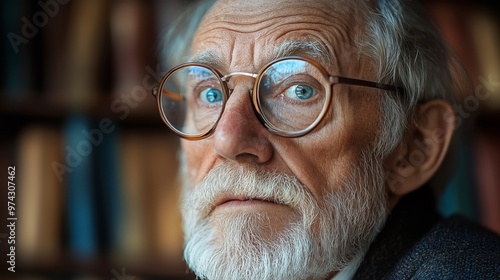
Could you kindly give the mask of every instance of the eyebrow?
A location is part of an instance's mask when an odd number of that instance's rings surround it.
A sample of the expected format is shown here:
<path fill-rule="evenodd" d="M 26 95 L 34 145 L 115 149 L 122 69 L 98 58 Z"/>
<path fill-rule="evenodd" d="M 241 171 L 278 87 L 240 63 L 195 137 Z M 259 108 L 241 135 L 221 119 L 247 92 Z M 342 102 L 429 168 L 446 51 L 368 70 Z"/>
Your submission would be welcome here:
<path fill-rule="evenodd" d="M 316 41 L 305 41 L 289 40 L 291 41 L 286 41 L 277 46 L 273 49 L 271 61 L 277 59 L 290 56 L 307 56 L 319 62 L 325 66 L 330 66 L 336 62 L 336 58 L 328 51 L 325 45 Z M 206 64 L 217 68 L 224 65 L 224 61 L 214 50 L 204 50 L 189 59 L 189 62 Z"/>
<path fill-rule="evenodd" d="M 223 65 L 223 59 L 213 51 L 211 50 L 205 50 L 200 52 L 196 55 L 190 58 L 189 61 L 191 63 L 200 63 L 209 65 L 214 67 Z"/>
<path fill-rule="evenodd" d="M 303 56 L 305 55 L 312 59 L 316 60 L 322 64 L 326 63 L 327 64 L 322 66 L 331 66 L 336 60 L 332 53 L 331 55 L 325 45 L 319 42 L 315 41 L 304 41 L 290 40 L 282 43 L 274 49 L 273 55 L 273 59 L 278 59 L 283 57 L 292 56 Z"/>

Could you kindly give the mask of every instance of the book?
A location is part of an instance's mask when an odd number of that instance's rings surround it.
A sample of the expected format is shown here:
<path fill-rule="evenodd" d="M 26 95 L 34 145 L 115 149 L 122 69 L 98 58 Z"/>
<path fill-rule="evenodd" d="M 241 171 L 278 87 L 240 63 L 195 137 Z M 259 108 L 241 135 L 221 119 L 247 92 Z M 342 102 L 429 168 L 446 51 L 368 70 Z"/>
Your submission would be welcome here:
<path fill-rule="evenodd" d="M 67 48 L 66 66 L 64 80 L 64 96 L 60 97 L 67 102 L 68 106 L 76 110 L 81 110 L 89 107 L 93 105 L 97 102 L 100 92 L 99 83 L 100 75 L 105 74 L 100 71 L 103 67 L 103 51 L 105 48 L 108 7 L 109 1 L 93 0 L 73 0 L 70 19 L 68 23 L 69 29 Z"/>
<path fill-rule="evenodd" d="M 123 94 L 130 94 L 130 91 L 136 86 L 143 86 L 143 79 L 146 74 L 145 68 L 153 62 L 154 39 L 153 34 L 155 34 L 154 17 L 151 16 L 153 12 L 149 1 L 131 0 L 117 0 L 111 8 L 110 23 L 111 35 L 115 67 L 115 90 L 118 95 Z"/>
<path fill-rule="evenodd" d="M 2 1 L 0 5 L 2 16 L 2 25 L 5 36 L 2 45 L 2 55 L 3 59 L 2 68 L 3 75 L 1 76 L 2 82 L 3 96 L 10 102 L 16 103 L 24 99 L 28 94 L 31 89 L 32 83 L 32 71 L 30 61 L 32 48 L 30 48 L 30 39 L 36 37 L 38 30 L 33 24 L 30 19 L 25 16 L 29 11 L 29 2 L 25 1 L 17 1 L 9 0 L 7 1 Z"/>
<path fill-rule="evenodd" d="M 62 162 L 62 136 L 58 130 L 50 127 L 36 125 L 25 128 L 19 135 L 17 151 L 18 163 L 17 179 L 18 183 L 18 215 L 19 219 L 17 235 L 19 247 L 19 257 L 28 263 L 41 259 L 45 261 L 56 260 L 60 255 L 62 248 L 61 240 L 62 236 L 61 231 L 63 207 L 63 185 L 52 168 L 52 162 Z"/>
<path fill-rule="evenodd" d="M 71 36 L 72 29 L 70 29 L 70 23 L 73 15 L 72 10 L 73 1 L 69 1 L 63 5 L 55 1 L 53 7 L 48 9 L 52 16 L 49 22 L 41 31 L 41 43 L 43 47 L 43 55 L 39 58 L 43 60 L 43 89 L 42 94 L 44 99 L 50 104 L 65 105 L 61 98 L 67 86 L 65 77 L 67 68 L 69 36 Z"/>
<path fill-rule="evenodd" d="M 155 49 L 156 45 L 154 40 L 156 32 L 153 11 L 152 1 L 130 0 L 120 0 L 115 2 L 111 9 L 110 22 L 111 37 L 114 69 L 113 90 L 113 96 L 117 99 L 122 101 L 127 100 L 127 108 L 135 114 L 148 114 L 155 106 L 154 98 L 150 98 L 149 93 L 152 88 L 159 82 L 157 75 L 151 75 L 151 69 L 156 70 L 155 61 Z M 128 113 L 121 115 L 122 119 L 128 116 Z"/>
<path fill-rule="evenodd" d="M 145 164 L 142 151 L 145 144 L 139 136 L 133 133 L 127 132 L 123 132 L 120 137 L 119 142 L 119 151 L 121 159 L 118 167 L 122 170 L 123 206 L 123 230 L 120 239 L 120 249 L 118 253 L 125 258 L 132 259 L 132 261 L 140 259 L 147 256 L 146 235 L 145 236 L 144 203 L 150 203 L 143 200 L 143 190 L 147 185 L 147 181 L 145 177 Z"/>
<path fill-rule="evenodd" d="M 151 133 L 148 137 L 148 148 L 145 153 L 148 160 L 147 177 L 150 178 L 150 197 L 149 201 L 154 202 L 148 205 L 152 216 L 154 217 L 152 221 L 154 234 L 153 235 L 153 255 L 158 256 L 167 261 L 172 267 L 179 266 L 182 259 L 183 245 L 183 237 L 181 227 L 180 201 L 180 178 L 178 178 L 178 165 L 177 158 L 179 143 L 177 139 L 166 133 Z"/>
<path fill-rule="evenodd" d="M 90 133 L 96 144 L 93 153 L 93 161 L 94 189 L 96 205 L 97 216 L 100 249 L 105 255 L 119 250 L 119 239 L 123 231 L 123 192 L 121 179 L 122 177 L 118 162 L 121 162 L 121 157 L 118 150 L 118 146 L 120 131 L 115 123 L 111 123 L 107 131 L 97 130 L 96 128 Z M 107 121 L 102 119 L 100 122 Z"/>
<path fill-rule="evenodd" d="M 122 158 L 121 164 L 123 169 L 124 197 L 125 225 L 123 244 L 123 249 L 126 255 L 136 257 L 132 260 L 141 263 L 145 260 L 153 260 L 162 264 L 163 268 L 171 273 L 182 273 L 184 269 L 182 258 L 183 240 L 179 202 L 180 194 L 180 186 L 177 174 L 177 152 L 179 144 L 177 139 L 166 133 L 151 132 L 139 130 L 126 131 L 121 137 L 120 146 Z"/>
<path fill-rule="evenodd" d="M 63 181 L 67 184 L 66 199 L 66 216 L 68 247 L 69 251 L 75 258 L 79 259 L 88 260 L 94 258 L 99 252 L 97 237 L 97 227 L 96 223 L 98 214 L 95 209 L 95 197 L 93 189 L 93 180 L 94 176 L 92 168 L 92 161 L 94 145 L 89 140 L 82 132 L 91 130 L 89 121 L 84 116 L 77 115 L 69 117 L 64 126 L 65 148 L 65 163 L 70 169 Z"/>

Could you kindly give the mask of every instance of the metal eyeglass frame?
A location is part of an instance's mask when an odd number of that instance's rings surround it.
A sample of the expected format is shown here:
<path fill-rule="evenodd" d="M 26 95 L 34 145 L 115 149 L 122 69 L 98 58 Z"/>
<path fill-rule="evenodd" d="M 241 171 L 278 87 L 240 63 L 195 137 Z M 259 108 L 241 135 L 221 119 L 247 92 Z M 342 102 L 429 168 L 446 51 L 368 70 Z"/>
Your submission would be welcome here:
<path fill-rule="evenodd" d="M 249 92 L 252 102 L 253 108 L 259 120 L 268 130 L 277 135 L 284 137 L 299 137 L 308 133 L 316 127 L 323 119 L 330 106 L 332 96 L 333 86 L 337 84 L 342 84 L 360 86 L 380 89 L 394 92 L 398 94 L 405 95 L 405 91 L 403 88 L 387 84 L 339 76 L 332 76 L 317 62 L 308 58 L 297 56 L 289 56 L 274 60 L 266 64 L 258 73 L 238 72 L 234 72 L 224 75 L 214 68 L 209 65 L 201 63 L 183 63 L 173 68 L 165 74 L 158 85 L 152 89 L 152 93 L 157 102 L 157 107 L 163 122 L 181 138 L 189 140 L 200 140 L 209 137 L 214 131 L 224 111 L 226 103 L 232 92 L 228 87 L 227 82 L 231 77 L 241 75 L 251 77 L 255 79 L 255 83 L 252 90 Z M 259 86 L 262 75 L 273 65 L 284 60 L 300 60 L 311 64 L 318 69 L 329 83 L 329 88 L 325 100 L 325 104 L 322 110 L 314 122 L 306 128 L 299 131 L 291 132 L 284 132 L 275 127 L 266 117 L 262 112 L 259 103 L 259 95 L 254 93 L 259 93 Z M 214 73 L 222 86 L 223 96 L 223 102 L 220 115 L 211 129 L 206 132 L 199 135 L 191 135 L 183 133 L 170 124 L 163 112 L 161 100 L 161 94 L 158 94 L 159 89 L 163 87 L 170 75 L 180 68 L 190 66 L 195 66 L 207 68 Z"/>

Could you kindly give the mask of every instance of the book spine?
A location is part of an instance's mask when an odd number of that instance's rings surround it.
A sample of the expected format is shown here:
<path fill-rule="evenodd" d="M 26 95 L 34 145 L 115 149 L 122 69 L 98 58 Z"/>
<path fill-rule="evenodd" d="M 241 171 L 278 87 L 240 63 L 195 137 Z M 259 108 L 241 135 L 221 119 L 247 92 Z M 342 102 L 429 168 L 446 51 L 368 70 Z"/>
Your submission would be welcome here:
<path fill-rule="evenodd" d="M 2 74 L 3 94 L 9 102 L 17 102 L 23 99 L 26 94 L 30 90 L 29 86 L 31 83 L 29 59 L 30 55 L 28 46 L 29 40 L 22 34 L 36 35 L 36 31 L 34 26 L 30 25 L 29 20 L 24 14 L 28 11 L 22 8 L 26 6 L 25 1 L 21 1 L 21 4 L 17 1 L 8 0 L 10 1 L 2 1 L 1 5 L 2 9 L 1 11 L 2 15 L 3 26 L 6 36 L 3 41 L 3 56 L 4 60 L 2 64 L 4 76 Z"/>
<path fill-rule="evenodd" d="M 88 120 L 84 117 L 80 116 L 74 116 L 69 118 L 65 126 L 64 131 L 66 142 L 66 165 L 72 167 L 72 171 L 68 173 L 67 182 L 67 205 L 68 244 L 71 252 L 75 257 L 80 258 L 88 259 L 96 256 L 98 250 L 96 232 L 96 218 L 93 189 L 93 177 L 92 166 L 93 146 L 82 132 L 91 130 Z"/>
<path fill-rule="evenodd" d="M 120 156 L 118 150 L 119 134 L 119 130 L 116 128 L 108 134 L 95 132 L 91 137 L 98 143 L 95 148 L 94 159 L 94 173 L 96 180 L 94 189 L 97 196 L 96 199 L 98 207 L 99 217 L 100 231 L 102 240 L 102 249 L 107 252 L 113 252 L 119 250 L 119 240 L 122 233 L 123 225 L 123 197 L 120 179 L 121 179 L 121 173 L 118 166 Z"/>

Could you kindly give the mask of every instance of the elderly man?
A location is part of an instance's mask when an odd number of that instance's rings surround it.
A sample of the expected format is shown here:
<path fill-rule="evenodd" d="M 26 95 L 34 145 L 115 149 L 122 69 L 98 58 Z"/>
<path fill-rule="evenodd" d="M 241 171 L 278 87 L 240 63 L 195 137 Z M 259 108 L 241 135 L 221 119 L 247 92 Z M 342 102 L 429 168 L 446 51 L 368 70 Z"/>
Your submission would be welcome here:
<path fill-rule="evenodd" d="M 469 88 L 464 74 L 414 1 L 266 0 L 221 0 L 214 3 L 203 2 L 184 16 L 170 32 L 166 41 L 170 62 L 177 65 L 168 72 L 154 91 L 163 121 L 182 138 L 183 212 L 185 239 L 185 258 L 190 268 L 202 279 L 414 279 L 464 278 L 498 279 L 500 272 L 500 242 L 497 236 L 458 218 L 441 220 L 433 207 L 431 184 L 444 160 L 453 137 L 456 121 L 452 103 Z"/>

